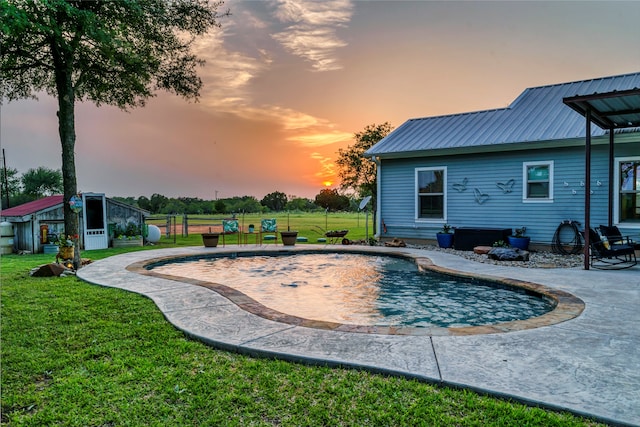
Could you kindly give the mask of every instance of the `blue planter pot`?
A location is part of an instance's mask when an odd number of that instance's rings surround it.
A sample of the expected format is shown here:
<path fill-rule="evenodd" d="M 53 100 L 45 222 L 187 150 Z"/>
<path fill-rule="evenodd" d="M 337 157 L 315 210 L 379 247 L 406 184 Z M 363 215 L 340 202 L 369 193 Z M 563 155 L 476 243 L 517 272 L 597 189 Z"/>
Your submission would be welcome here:
<path fill-rule="evenodd" d="M 450 233 L 437 233 L 436 236 L 439 247 L 444 248 L 451 248 L 453 245 L 453 240 L 454 234 Z"/>
<path fill-rule="evenodd" d="M 528 250 L 528 248 L 530 241 L 530 237 L 520 237 L 508 236 L 508 242 L 511 247 L 520 249 L 524 250 Z"/>

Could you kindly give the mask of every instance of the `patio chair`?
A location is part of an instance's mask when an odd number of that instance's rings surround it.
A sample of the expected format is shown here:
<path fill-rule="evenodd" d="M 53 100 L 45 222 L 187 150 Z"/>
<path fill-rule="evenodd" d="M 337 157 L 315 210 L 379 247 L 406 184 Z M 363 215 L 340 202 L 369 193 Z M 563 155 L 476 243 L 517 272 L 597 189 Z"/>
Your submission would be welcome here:
<path fill-rule="evenodd" d="M 227 245 L 226 244 L 225 237 L 227 235 L 236 234 L 238 239 L 237 242 L 239 245 L 241 240 L 240 234 L 239 221 L 235 219 L 229 220 L 222 220 L 222 224 L 223 232 L 222 230 L 223 246 Z"/>
<path fill-rule="evenodd" d="M 636 242 L 628 236 L 623 236 L 617 226 L 612 226 L 600 225 L 599 230 L 601 235 L 606 236 L 609 242 L 617 244 L 626 244 L 631 246 L 638 251 L 640 248 L 640 242 Z"/>
<path fill-rule="evenodd" d="M 589 229 L 589 248 L 590 264 L 593 268 L 602 269 L 620 269 L 629 268 L 637 264 L 634 247 L 628 244 L 612 242 L 608 241 L 608 237 L 605 241 L 594 229 Z"/>
<path fill-rule="evenodd" d="M 275 240 L 276 245 L 278 241 L 278 237 L 277 220 L 274 218 L 270 219 L 261 219 L 260 236 L 260 244 L 262 245 L 263 240 Z"/>

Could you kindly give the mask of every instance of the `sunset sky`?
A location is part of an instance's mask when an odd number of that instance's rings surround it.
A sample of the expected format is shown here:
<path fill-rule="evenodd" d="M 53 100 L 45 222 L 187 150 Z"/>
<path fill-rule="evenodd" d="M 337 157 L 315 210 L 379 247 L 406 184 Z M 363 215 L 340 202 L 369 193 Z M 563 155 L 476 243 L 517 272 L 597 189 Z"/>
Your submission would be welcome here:
<path fill-rule="evenodd" d="M 198 104 L 161 92 L 143 108 L 125 112 L 112 107 L 83 103 L 76 106 L 76 163 L 79 191 L 105 193 L 109 196 L 150 196 L 155 193 L 171 197 L 199 197 L 208 200 L 247 195 L 261 197 L 276 190 L 288 195 L 313 198 L 329 182 L 337 186 L 335 162 L 338 149 L 353 144 L 353 134 L 368 125 L 389 122 L 396 127 L 411 118 L 507 107 L 525 88 L 640 71 L 640 2 L 469 2 L 306 0 L 252 1 L 230 0 L 222 7 L 231 9 L 232 16 L 221 20 L 222 28 L 199 42 L 198 54 L 208 62 L 199 72 L 205 84 Z M 22 101 L 2 104 L 0 142 L 5 151 L 7 166 L 23 173 L 38 166 L 61 169 L 61 150 L 57 130 L 55 99 L 42 95 L 38 101 Z"/>

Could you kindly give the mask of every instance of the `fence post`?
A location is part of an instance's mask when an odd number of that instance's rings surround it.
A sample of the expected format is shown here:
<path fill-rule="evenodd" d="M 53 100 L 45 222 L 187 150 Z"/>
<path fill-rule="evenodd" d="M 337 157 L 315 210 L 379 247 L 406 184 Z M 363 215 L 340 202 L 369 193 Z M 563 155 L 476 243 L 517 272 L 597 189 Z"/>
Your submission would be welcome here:
<path fill-rule="evenodd" d="M 183 215 L 183 237 L 187 237 L 189 236 L 188 227 L 188 217 L 186 213 L 184 214 Z"/>
<path fill-rule="evenodd" d="M 167 238 L 170 237 L 171 233 L 171 216 L 169 215 L 167 215 L 166 220 L 166 236 Z"/>

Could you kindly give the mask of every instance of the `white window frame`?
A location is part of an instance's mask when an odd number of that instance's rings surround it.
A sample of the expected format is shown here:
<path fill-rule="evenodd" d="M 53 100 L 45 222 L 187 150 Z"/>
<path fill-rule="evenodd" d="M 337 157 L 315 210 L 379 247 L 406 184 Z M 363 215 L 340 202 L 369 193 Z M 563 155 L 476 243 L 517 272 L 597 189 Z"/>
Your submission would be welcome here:
<path fill-rule="evenodd" d="M 543 161 L 523 162 L 523 170 L 522 174 L 523 178 L 523 191 L 522 195 L 523 203 L 553 203 L 554 199 L 554 163 L 553 159 L 548 161 Z M 528 169 L 532 166 L 547 166 L 549 169 L 549 190 L 548 197 L 544 198 L 528 198 Z"/>
<path fill-rule="evenodd" d="M 433 167 L 425 167 L 415 168 L 414 194 L 415 200 L 415 222 L 436 223 L 441 224 L 444 220 L 445 224 L 447 220 L 447 199 L 448 195 L 447 188 L 447 166 L 437 166 Z M 419 204 L 420 198 L 418 177 L 420 172 L 424 172 L 425 171 L 443 171 L 443 218 L 419 218 Z"/>
<path fill-rule="evenodd" d="M 640 156 L 630 156 L 628 157 L 622 157 L 614 159 L 614 184 L 613 193 L 614 207 L 613 205 L 614 216 L 613 221 L 615 225 L 624 225 L 625 228 L 636 228 L 640 229 L 640 224 L 631 222 L 620 222 L 620 195 L 621 191 L 620 180 L 620 163 L 631 161 L 640 161 Z"/>

